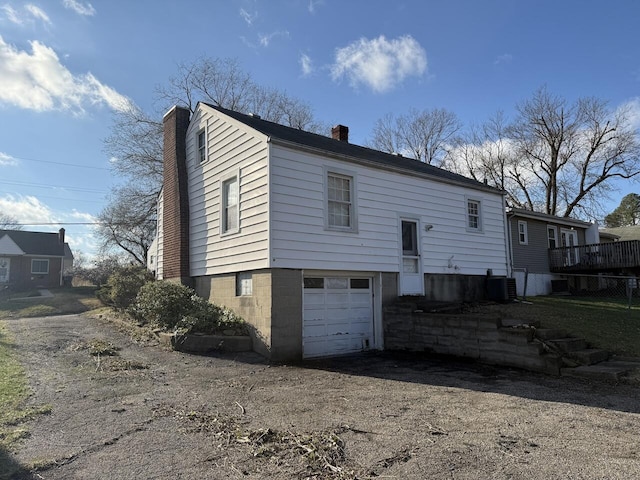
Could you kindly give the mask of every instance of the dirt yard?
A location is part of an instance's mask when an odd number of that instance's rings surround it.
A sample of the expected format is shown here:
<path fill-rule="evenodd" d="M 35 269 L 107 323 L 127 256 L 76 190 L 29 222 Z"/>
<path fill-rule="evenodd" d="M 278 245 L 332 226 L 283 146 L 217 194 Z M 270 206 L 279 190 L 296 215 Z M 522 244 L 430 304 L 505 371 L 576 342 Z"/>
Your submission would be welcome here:
<path fill-rule="evenodd" d="M 404 479 L 640 479 L 640 388 L 593 384 L 447 360 L 373 354 L 313 362 L 296 366 L 267 364 L 253 354 L 201 357 L 167 351 L 152 342 L 136 342 L 103 319 L 75 316 L 7 320 L 16 341 L 18 355 L 28 371 L 34 392 L 33 404 L 50 404 L 53 412 L 28 424 L 31 435 L 10 456 L 25 469 L 15 479 L 304 479 L 400 478 Z"/>

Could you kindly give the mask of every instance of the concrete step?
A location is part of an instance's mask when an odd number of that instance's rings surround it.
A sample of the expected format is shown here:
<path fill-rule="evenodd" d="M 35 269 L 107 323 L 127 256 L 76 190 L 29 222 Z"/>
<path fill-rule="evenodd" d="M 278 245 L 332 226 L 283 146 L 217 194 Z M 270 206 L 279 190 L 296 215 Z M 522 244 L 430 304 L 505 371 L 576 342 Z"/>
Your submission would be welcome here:
<path fill-rule="evenodd" d="M 561 375 L 567 377 L 580 378 L 588 380 L 599 381 L 611 383 L 624 383 L 625 379 L 632 374 L 640 372 L 640 363 L 627 361 L 611 360 L 592 365 L 585 365 L 573 368 L 562 368 L 560 371 Z"/>
<path fill-rule="evenodd" d="M 506 327 L 516 327 L 525 326 L 538 328 L 540 327 L 540 323 L 539 321 L 527 322 L 523 322 L 522 320 L 514 319 L 501 319 L 500 324 L 501 322 L 501 326 Z"/>
<path fill-rule="evenodd" d="M 572 352 L 580 350 L 583 350 L 587 348 L 587 344 L 585 340 L 581 338 L 571 337 L 564 338 L 557 338 L 546 341 L 551 344 L 563 352 Z"/>
<path fill-rule="evenodd" d="M 560 338 L 567 338 L 568 336 L 567 332 L 559 329 L 541 328 L 537 328 L 535 332 L 535 336 L 543 340 L 550 340 Z"/>
<path fill-rule="evenodd" d="M 567 356 L 578 361 L 582 365 L 591 365 L 606 361 L 609 359 L 609 352 L 600 349 L 590 348 L 585 349 L 573 351 L 567 353 Z"/>
<path fill-rule="evenodd" d="M 532 341 L 534 337 L 534 329 L 525 327 L 521 328 L 511 327 L 502 327 L 498 329 L 499 334 L 499 338 L 501 341 L 505 341 L 509 343 L 520 344 L 524 344 L 528 343 Z"/>

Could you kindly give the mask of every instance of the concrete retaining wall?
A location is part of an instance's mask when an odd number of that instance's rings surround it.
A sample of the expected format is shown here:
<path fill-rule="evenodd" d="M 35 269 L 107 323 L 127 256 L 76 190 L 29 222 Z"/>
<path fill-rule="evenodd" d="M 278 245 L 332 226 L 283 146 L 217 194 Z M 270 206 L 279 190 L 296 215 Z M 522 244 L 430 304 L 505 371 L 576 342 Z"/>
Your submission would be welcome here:
<path fill-rule="evenodd" d="M 412 307 L 394 306 L 385 308 L 383 322 L 384 327 L 385 349 L 424 352 L 470 358 L 486 363 L 521 368 L 528 370 L 559 375 L 560 362 L 558 358 L 545 354 L 542 345 L 533 339 L 534 329 L 503 327 L 500 318 L 493 315 L 473 314 L 445 314 L 416 312 Z"/>

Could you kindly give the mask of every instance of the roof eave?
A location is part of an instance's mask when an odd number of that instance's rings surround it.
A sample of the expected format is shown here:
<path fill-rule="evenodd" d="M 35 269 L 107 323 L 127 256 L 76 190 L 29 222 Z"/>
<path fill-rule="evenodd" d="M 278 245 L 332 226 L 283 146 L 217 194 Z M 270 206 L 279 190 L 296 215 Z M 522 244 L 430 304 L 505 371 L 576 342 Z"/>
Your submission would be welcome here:
<path fill-rule="evenodd" d="M 448 178 L 435 176 L 427 173 L 400 167 L 390 164 L 383 164 L 358 157 L 338 153 L 323 149 L 317 148 L 302 144 L 285 140 L 275 137 L 268 137 L 267 141 L 285 147 L 305 151 L 316 155 L 327 156 L 342 161 L 358 164 L 380 170 L 385 170 L 407 175 L 407 174 L 439 182 L 468 188 L 504 196 L 507 192 L 490 186 L 479 183 L 476 185 Z"/>

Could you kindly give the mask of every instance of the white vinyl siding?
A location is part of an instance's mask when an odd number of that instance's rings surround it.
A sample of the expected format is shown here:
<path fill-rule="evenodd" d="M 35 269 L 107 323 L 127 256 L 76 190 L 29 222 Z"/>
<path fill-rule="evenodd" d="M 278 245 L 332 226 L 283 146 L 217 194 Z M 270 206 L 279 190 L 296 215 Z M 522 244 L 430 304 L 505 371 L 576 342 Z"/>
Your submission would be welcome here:
<path fill-rule="evenodd" d="M 157 219 L 157 224 L 158 232 L 157 230 L 156 258 L 156 265 L 155 270 L 157 279 L 163 279 L 163 253 L 163 207 L 163 190 L 161 190 L 158 200 Z"/>
<path fill-rule="evenodd" d="M 506 252 L 502 195 L 472 190 L 464 187 L 360 165 L 325 158 L 317 155 L 299 152 L 277 145 L 271 145 L 271 267 L 365 271 L 398 272 L 400 263 L 399 255 L 398 214 L 407 215 L 433 227 L 420 235 L 423 269 L 424 273 L 451 273 L 484 275 L 489 268 L 497 275 L 506 275 Z M 325 201 L 325 171 L 340 171 L 345 169 L 353 170 L 358 214 L 358 233 L 326 230 L 324 221 Z M 484 234 L 470 238 L 467 229 L 467 198 L 469 194 L 482 203 L 481 220 Z"/>
<path fill-rule="evenodd" d="M 265 137 L 246 126 L 232 120 L 201 104 L 193 116 L 187 137 L 187 157 L 190 227 L 190 267 L 192 276 L 210 275 L 262 269 L 268 266 L 269 251 L 268 226 L 269 204 L 268 179 L 268 145 Z M 223 228 L 223 181 L 237 176 L 237 233 L 220 235 Z M 198 163 L 196 135 L 189 132 L 197 132 L 205 128 L 207 132 L 208 161 L 202 164 Z"/>

